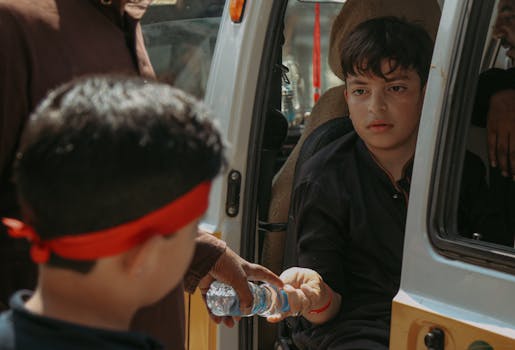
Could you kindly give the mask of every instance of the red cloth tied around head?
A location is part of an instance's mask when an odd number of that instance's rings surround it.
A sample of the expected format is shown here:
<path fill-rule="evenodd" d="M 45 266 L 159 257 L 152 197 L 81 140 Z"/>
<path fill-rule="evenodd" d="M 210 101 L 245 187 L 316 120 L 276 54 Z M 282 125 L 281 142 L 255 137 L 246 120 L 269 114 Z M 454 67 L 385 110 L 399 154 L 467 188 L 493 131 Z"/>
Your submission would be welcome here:
<path fill-rule="evenodd" d="M 33 228 L 15 219 L 5 218 L 1 221 L 7 226 L 9 235 L 15 238 L 26 238 L 32 243 L 31 250 L 31 257 L 35 263 L 47 263 L 51 253 L 72 260 L 93 260 L 122 253 L 142 243 L 154 235 L 169 235 L 176 232 L 205 213 L 207 209 L 209 200 L 210 182 L 204 182 L 169 204 L 135 220 L 113 227 L 93 232 L 64 236 L 47 240 L 42 240 Z"/>

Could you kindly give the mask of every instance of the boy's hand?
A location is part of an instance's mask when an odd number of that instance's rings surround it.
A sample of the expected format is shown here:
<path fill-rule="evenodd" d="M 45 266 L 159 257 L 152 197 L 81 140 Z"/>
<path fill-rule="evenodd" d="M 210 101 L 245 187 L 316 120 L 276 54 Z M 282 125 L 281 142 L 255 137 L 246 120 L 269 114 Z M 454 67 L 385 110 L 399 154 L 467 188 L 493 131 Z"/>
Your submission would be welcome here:
<path fill-rule="evenodd" d="M 508 177 L 510 175 L 515 182 L 515 90 L 503 90 L 493 95 L 490 100 L 490 107 L 488 112 L 487 123 L 489 157 L 492 168 L 498 166 L 503 176 Z"/>
<path fill-rule="evenodd" d="M 206 294 L 211 283 L 215 280 L 225 283 L 233 287 L 238 294 L 242 311 L 250 311 L 252 307 L 253 299 L 252 295 L 248 286 L 248 280 L 264 281 L 281 288 L 283 287 L 283 283 L 279 277 L 266 268 L 260 265 L 248 262 L 239 256 L 227 246 L 225 251 L 205 277 L 201 279 L 199 285 L 204 301 L 206 300 Z M 240 318 L 234 318 L 229 316 L 225 317 L 219 317 L 210 313 L 211 318 L 217 323 L 222 322 L 229 327 L 233 327 L 236 320 Z"/>
<path fill-rule="evenodd" d="M 312 323 L 324 323 L 333 317 L 338 312 L 341 300 L 340 295 L 332 290 L 323 280 L 321 276 L 315 271 L 310 269 L 294 267 L 283 272 L 280 277 L 285 284 L 284 291 L 287 293 L 290 306 L 290 312 L 284 314 L 274 315 L 267 317 L 267 321 L 274 323 L 278 322 L 287 317 L 301 315 Z M 320 312 L 313 313 L 313 310 L 324 310 Z"/>

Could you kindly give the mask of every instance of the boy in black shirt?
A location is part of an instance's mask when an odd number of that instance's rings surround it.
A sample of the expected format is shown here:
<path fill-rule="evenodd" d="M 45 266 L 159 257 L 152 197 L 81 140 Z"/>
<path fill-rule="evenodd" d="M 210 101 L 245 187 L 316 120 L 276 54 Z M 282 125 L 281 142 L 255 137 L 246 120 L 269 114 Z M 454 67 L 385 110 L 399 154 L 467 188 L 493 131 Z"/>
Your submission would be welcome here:
<path fill-rule="evenodd" d="M 391 301 L 399 288 L 405 224 L 413 161 L 420 117 L 433 48 L 432 40 L 422 27 L 392 17 L 371 19 L 359 25 L 348 37 L 342 49 L 342 65 L 346 86 L 345 96 L 355 131 L 323 148 L 304 164 L 293 197 L 295 221 L 295 231 L 298 235 L 298 263 L 302 268 L 287 269 L 281 276 L 284 282 L 292 285 L 284 288 L 289 293 L 292 312 L 299 311 L 303 318 L 294 335 L 294 342 L 301 349 L 388 349 Z M 273 316 L 268 319 L 274 323 L 282 318 Z"/>
<path fill-rule="evenodd" d="M 95 77 L 62 86 L 47 97 L 32 116 L 24 132 L 17 157 L 15 170 L 24 222 L 8 219 L 3 219 L 12 236 L 29 239 L 32 245 L 31 257 L 39 266 L 39 280 L 35 292 L 19 291 L 11 300 L 11 310 L 0 315 L 0 349 L 161 349 L 160 344 L 145 335 L 128 332 L 130 322 L 136 310 L 159 300 L 180 283 L 193 255 L 198 221 L 207 208 L 211 180 L 217 175 L 224 161 L 222 144 L 219 134 L 206 117 L 202 105 L 177 89 L 136 78 Z M 169 329 L 177 333 L 183 329 Z"/>

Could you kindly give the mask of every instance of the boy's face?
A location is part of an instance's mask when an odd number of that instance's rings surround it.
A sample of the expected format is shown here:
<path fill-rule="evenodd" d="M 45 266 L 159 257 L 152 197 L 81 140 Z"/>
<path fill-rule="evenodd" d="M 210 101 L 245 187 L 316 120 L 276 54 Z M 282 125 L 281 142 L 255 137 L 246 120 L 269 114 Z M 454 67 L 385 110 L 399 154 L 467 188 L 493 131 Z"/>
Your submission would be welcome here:
<path fill-rule="evenodd" d="M 391 73 L 386 73 L 391 70 L 390 61 L 384 58 L 381 67 L 386 79 L 370 74 L 347 75 L 345 97 L 348 104 L 351 119 L 356 131 L 372 153 L 376 151 L 390 151 L 394 152 L 400 150 L 408 151 L 415 148 L 420 116 L 425 88 L 422 90 L 420 78 L 415 69 L 404 69 L 399 67 Z"/>

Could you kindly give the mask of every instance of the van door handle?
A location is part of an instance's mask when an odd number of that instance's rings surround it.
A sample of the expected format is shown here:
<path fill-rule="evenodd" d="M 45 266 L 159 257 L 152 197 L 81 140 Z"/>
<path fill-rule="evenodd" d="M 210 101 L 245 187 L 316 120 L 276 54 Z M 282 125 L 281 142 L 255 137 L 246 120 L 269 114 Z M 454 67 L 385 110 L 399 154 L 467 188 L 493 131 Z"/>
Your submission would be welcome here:
<path fill-rule="evenodd" d="M 445 335 L 443 331 L 444 330 L 442 330 L 438 328 L 434 328 L 429 331 L 424 338 L 424 342 L 428 350 L 444 350 Z"/>
<path fill-rule="evenodd" d="M 241 173 L 235 170 L 231 170 L 228 176 L 227 192 L 226 199 L 226 214 L 231 217 L 237 216 L 239 212 L 240 200 L 240 196 L 241 182 L 242 178 Z"/>

